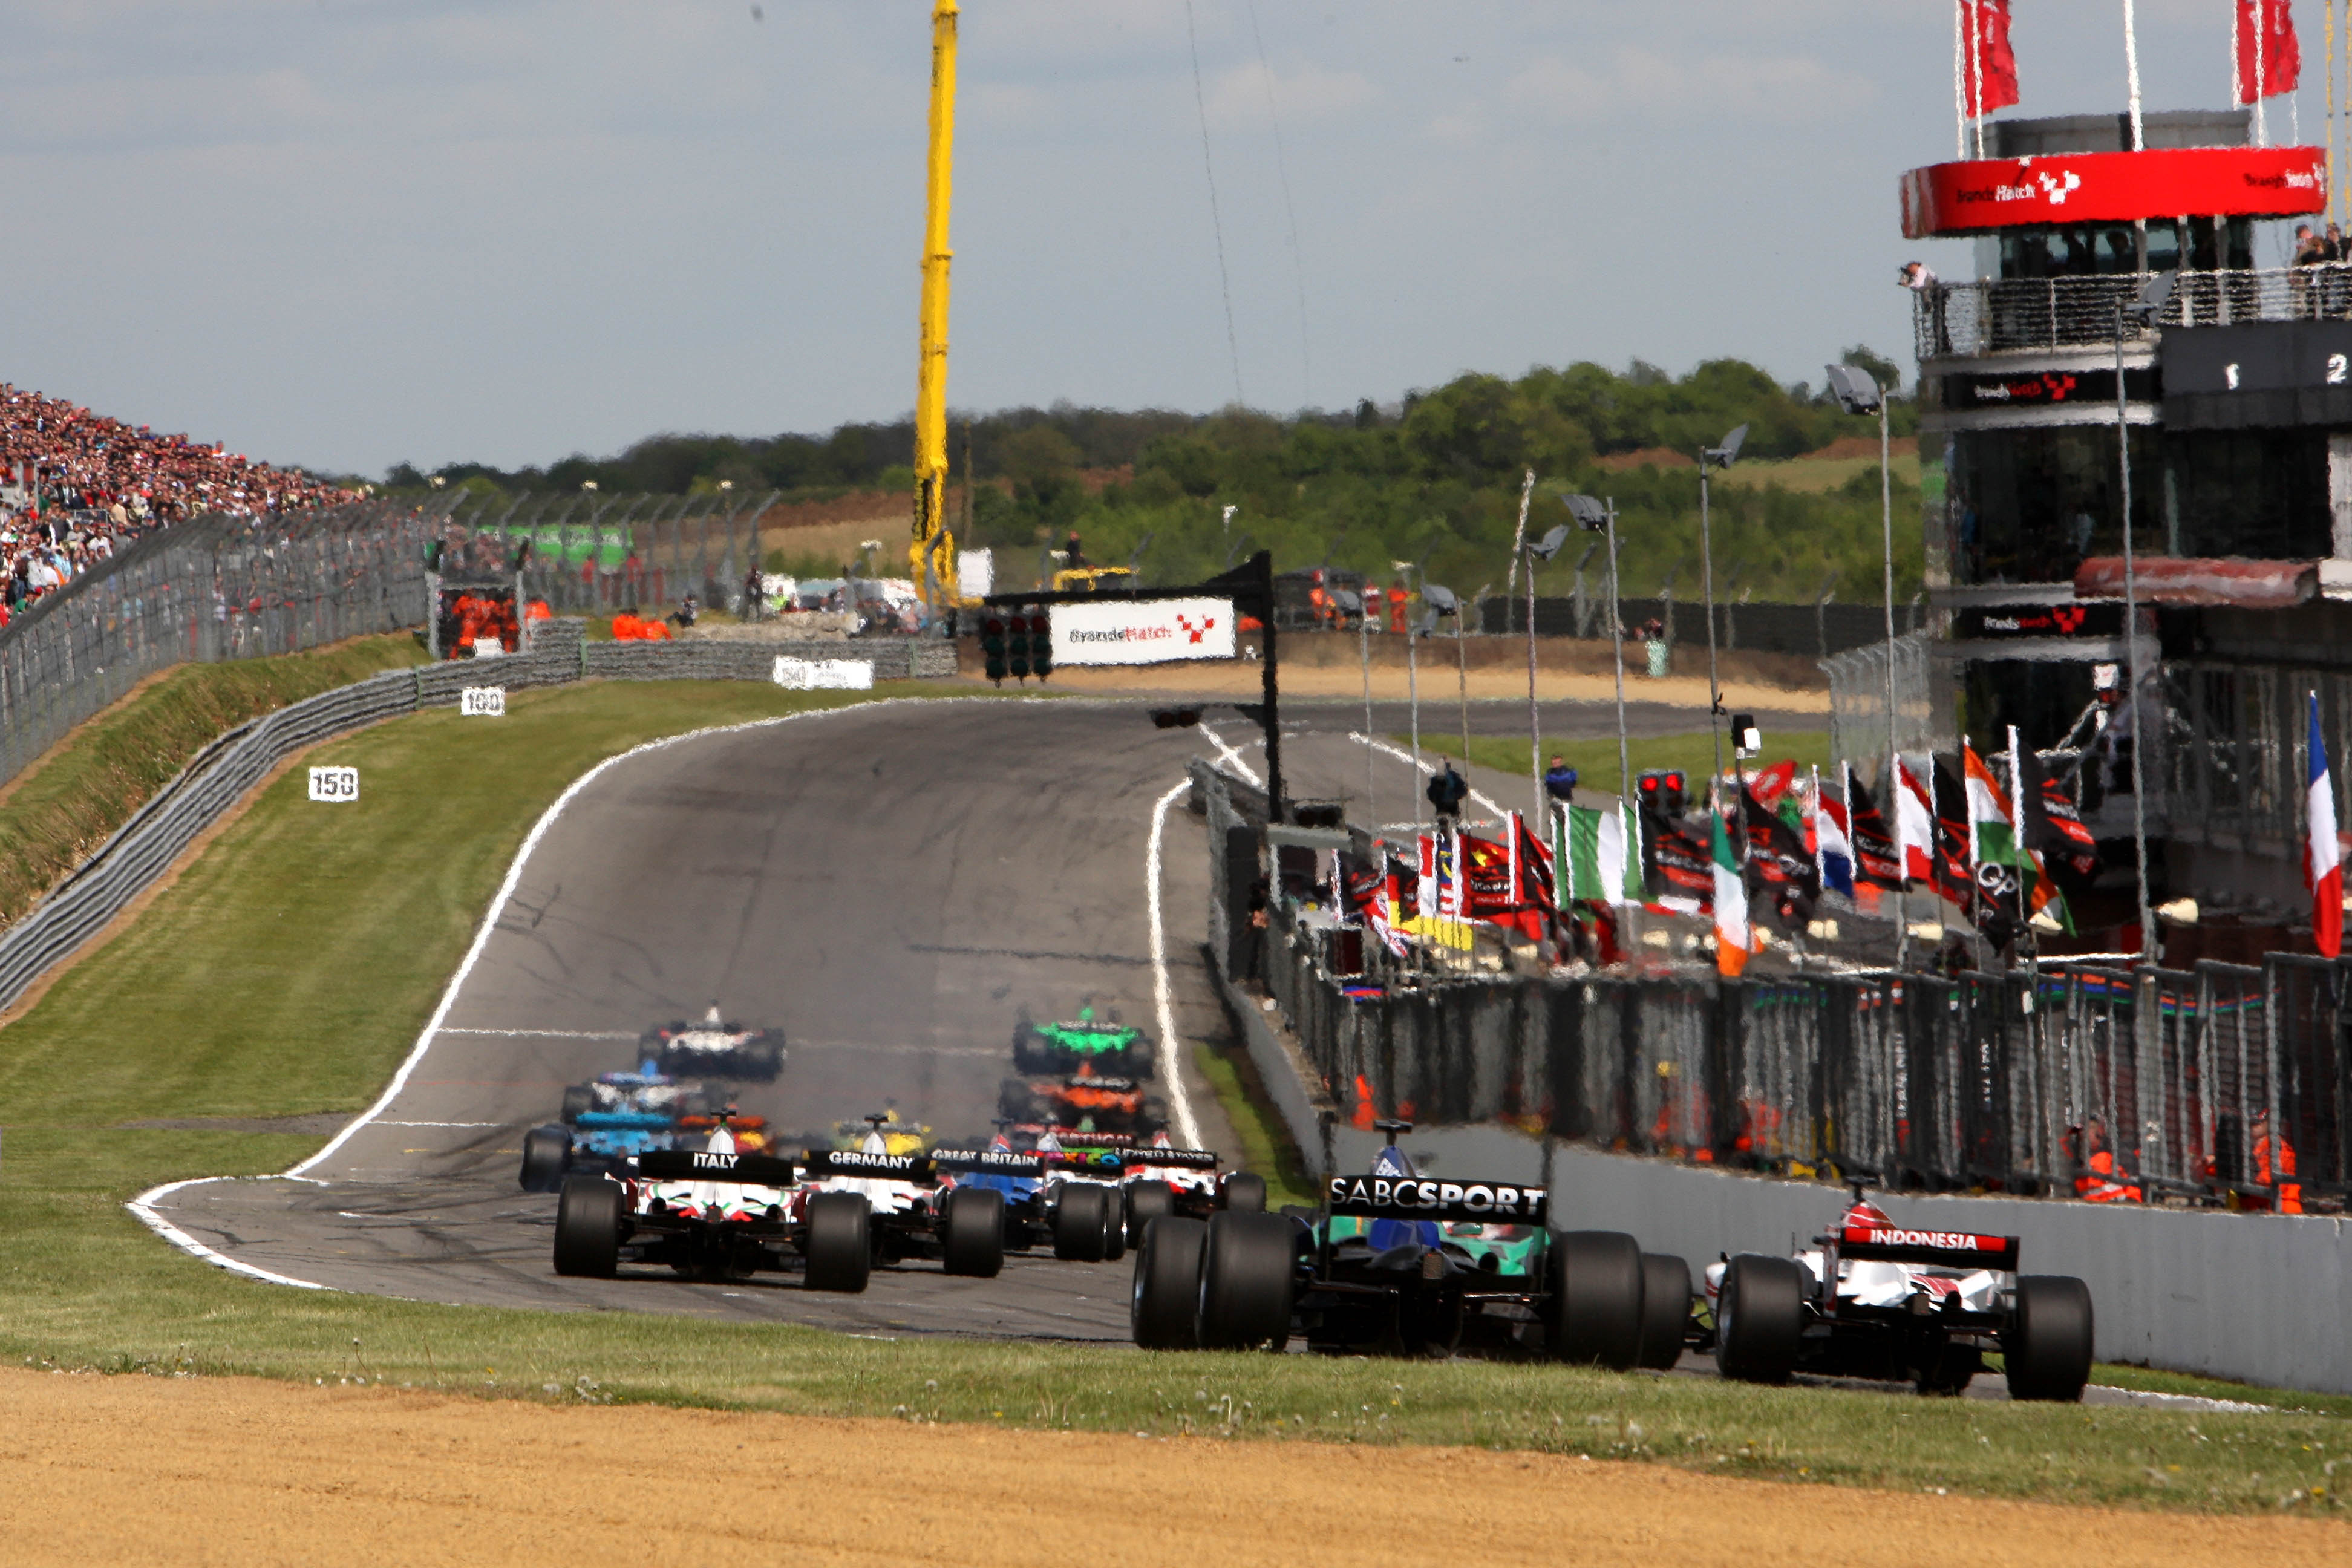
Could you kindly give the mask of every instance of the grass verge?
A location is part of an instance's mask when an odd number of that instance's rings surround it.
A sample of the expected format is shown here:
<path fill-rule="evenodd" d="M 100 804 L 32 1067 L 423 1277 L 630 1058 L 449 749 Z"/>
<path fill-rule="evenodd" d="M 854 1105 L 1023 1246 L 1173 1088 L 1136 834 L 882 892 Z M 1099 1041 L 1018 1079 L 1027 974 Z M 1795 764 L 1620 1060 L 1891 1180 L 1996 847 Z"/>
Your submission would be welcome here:
<path fill-rule="evenodd" d="M 1680 769 L 1700 787 L 1712 772 L 1715 754 L 1711 734 L 1705 731 L 1628 739 L 1628 762 L 1634 774 L 1652 770 Z M 1613 794 L 1619 782 L 1619 757 L 1615 739 L 1547 742 L 1541 749 L 1546 763 L 1556 753 L 1579 773 L 1583 788 Z M 1826 731 L 1767 731 L 1762 767 L 1793 757 L 1801 773 L 1810 767 L 1832 767 Z M 1469 760 L 1475 765 L 1523 778 L 1530 772 L 1529 742 L 1503 736 L 1473 735 Z M 1419 741 L 1423 752 L 1462 758 L 1461 737 L 1424 729 Z M 1724 759 L 1727 769 L 1732 762 L 1727 733 Z M 1391 735 L 1396 743 L 1410 744 L 1409 734 Z M 1760 764 L 1746 764 L 1751 773 Z"/>
<path fill-rule="evenodd" d="M 1277 1208 L 1286 1204 L 1313 1206 L 1318 1203 L 1314 1184 L 1294 1142 L 1276 1112 L 1243 1044 L 1228 1037 L 1224 1040 L 1195 1046 L 1194 1061 L 1210 1085 L 1241 1146 L 1233 1152 L 1235 1166 L 1262 1173 L 1266 1181 L 1268 1208 Z"/>
<path fill-rule="evenodd" d="M 310 652 L 252 660 L 176 666 L 73 730 L 0 796 L 0 925 L 14 921 L 110 836 L 205 745 L 230 728 L 309 697 L 388 670 L 423 664 L 427 658 L 413 635 L 404 633 L 352 639 Z"/>
<path fill-rule="evenodd" d="M 648 1315 L 463 1308 L 261 1286 L 187 1258 L 151 1237 L 121 1206 L 133 1193 L 170 1179 L 283 1169 L 320 1141 L 278 1133 L 137 1130 L 123 1123 L 157 1117 L 268 1117 L 360 1108 L 410 1045 L 528 825 L 578 772 L 635 742 L 690 728 L 827 705 L 828 700 L 747 684 L 611 684 L 513 695 L 506 720 L 476 722 L 436 710 L 322 746 L 317 758 L 361 768 L 361 802 L 330 810 L 306 802 L 299 773 L 279 780 L 111 945 L 68 974 L 0 1039 L 0 1354 L 36 1366 L 421 1385 L 532 1399 L 659 1402 L 784 1412 L 1292 1440 L 1456 1444 L 1589 1454 L 1727 1474 L 2178 1508 L 2331 1510 L 2352 1400 L 2272 1394 L 2150 1373 L 2169 1391 L 2274 1401 L 2288 1408 L 2253 1415 L 2021 1406 L 1606 1374 L 1543 1365 L 1195 1354 L 937 1340 L 879 1342 L 807 1330 Z"/>

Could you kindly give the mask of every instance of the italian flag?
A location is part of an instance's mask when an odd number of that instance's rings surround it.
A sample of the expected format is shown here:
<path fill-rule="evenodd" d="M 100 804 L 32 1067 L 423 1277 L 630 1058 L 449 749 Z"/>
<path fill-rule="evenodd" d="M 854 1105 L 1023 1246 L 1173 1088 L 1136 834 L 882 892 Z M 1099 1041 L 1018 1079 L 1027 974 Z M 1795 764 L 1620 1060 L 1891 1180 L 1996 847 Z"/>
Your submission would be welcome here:
<path fill-rule="evenodd" d="M 1736 858 L 1722 811 L 1712 812 L 1713 900 L 1718 973 L 1727 977 L 1736 977 L 1743 972 L 1747 960 L 1759 948 L 1748 922 L 1747 894 L 1742 871 Z"/>
<path fill-rule="evenodd" d="M 1612 810 L 1571 805 L 1555 816 L 1555 864 L 1565 869 L 1559 879 L 1563 900 L 1593 901 L 1621 904 L 1642 902 L 1643 893 L 1637 816 L 1631 803 L 1622 803 Z"/>
<path fill-rule="evenodd" d="M 1964 742 L 1964 779 L 1970 826 L 1970 851 L 1973 863 L 2013 868 L 2019 880 L 2022 915 L 2029 920 L 2054 901 L 2057 906 L 2055 917 L 2071 931 L 2071 917 L 2063 901 L 2050 880 L 2040 854 L 2023 846 L 2020 821 L 2007 795 L 1981 758 Z M 2017 744 L 2016 730 L 2011 726 L 2010 735 L 2013 773 Z"/>

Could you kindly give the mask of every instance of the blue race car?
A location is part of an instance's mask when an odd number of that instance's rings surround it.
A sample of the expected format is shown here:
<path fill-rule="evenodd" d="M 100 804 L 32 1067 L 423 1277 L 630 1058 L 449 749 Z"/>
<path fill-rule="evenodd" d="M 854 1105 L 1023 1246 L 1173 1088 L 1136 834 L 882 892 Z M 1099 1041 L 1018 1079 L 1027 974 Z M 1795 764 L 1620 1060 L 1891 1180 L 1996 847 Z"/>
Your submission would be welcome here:
<path fill-rule="evenodd" d="M 525 1136 L 520 1184 L 528 1192 L 556 1191 L 567 1173 L 609 1172 L 645 1152 L 702 1146 L 715 1122 L 710 1113 L 709 1091 L 699 1083 L 682 1082 L 661 1072 L 656 1060 L 646 1059 L 635 1072 L 613 1072 L 565 1089 L 560 1121 L 531 1129 Z M 751 1152 L 765 1148 L 763 1119 L 734 1117 L 738 1143 Z"/>

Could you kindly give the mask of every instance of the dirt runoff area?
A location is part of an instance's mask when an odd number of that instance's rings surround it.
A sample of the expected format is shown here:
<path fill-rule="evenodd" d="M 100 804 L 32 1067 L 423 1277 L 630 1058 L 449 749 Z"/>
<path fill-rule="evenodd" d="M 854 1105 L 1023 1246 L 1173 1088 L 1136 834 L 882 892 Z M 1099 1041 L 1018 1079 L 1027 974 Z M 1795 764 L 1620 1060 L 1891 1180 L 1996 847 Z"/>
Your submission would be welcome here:
<path fill-rule="evenodd" d="M 643 1564 L 649 1562 L 1004 1564 L 1023 1568 L 1074 1552 L 1097 1561 L 1394 1566 L 1401 1561 L 1497 1564 L 1740 1563 L 1743 1568 L 1901 1565 L 1953 1554 L 1982 1568 L 2053 1561 L 2194 1565 L 2352 1560 L 2352 1527 L 2321 1521 L 2165 1515 L 1704 1478 L 1665 1468 L 1511 1453 L 1028 1432 L 640 1407 L 586 1407 L 249 1380 L 74 1375 L 0 1370 L 0 1557 L 12 1564 L 110 1562 L 246 1564 Z"/>

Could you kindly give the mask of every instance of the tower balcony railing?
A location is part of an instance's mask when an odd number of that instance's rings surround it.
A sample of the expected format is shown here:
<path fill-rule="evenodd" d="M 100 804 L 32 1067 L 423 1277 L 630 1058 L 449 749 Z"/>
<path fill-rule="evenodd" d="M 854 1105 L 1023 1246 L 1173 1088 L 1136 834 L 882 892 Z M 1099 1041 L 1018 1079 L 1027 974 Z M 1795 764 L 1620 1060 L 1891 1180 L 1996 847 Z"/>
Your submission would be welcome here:
<path fill-rule="evenodd" d="M 2133 302 L 2143 281 L 2137 274 L 2105 274 L 2030 279 L 1997 279 L 1939 283 L 1914 296 L 1915 350 L 1920 360 L 2113 346 L 2119 331 L 2118 306 Z M 2124 313 L 2119 329 L 2126 343 L 2139 342 L 2165 328 L 2298 320 L 2352 319 L 2352 264 L 2330 263 L 2271 269 L 2184 270 L 2177 274 L 2176 286 L 2153 329 Z"/>

